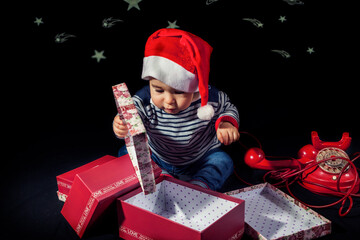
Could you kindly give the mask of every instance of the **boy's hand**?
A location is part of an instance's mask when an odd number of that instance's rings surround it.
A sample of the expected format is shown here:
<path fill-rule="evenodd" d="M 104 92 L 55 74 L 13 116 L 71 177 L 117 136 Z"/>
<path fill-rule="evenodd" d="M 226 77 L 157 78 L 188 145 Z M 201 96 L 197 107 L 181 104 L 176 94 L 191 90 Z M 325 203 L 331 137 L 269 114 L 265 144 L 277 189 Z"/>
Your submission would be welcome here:
<path fill-rule="evenodd" d="M 235 127 L 229 122 L 223 121 L 225 122 L 221 122 L 218 126 L 217 133 L 217 137 L 220 142 L 225 145 L 228 145 L 236 141 L 240 138 L 240 133 L 239 133 L 237 128 Z"/>
<path fill-rule="evenodd" d="M 122 138 L 126 137 L 127 133 L 128 133 L 128 129 L 126 124 L 120 119 L 119 115 L 116 115 L 113 122 L 113 130 L 115 134 L 118 138 Z"/>

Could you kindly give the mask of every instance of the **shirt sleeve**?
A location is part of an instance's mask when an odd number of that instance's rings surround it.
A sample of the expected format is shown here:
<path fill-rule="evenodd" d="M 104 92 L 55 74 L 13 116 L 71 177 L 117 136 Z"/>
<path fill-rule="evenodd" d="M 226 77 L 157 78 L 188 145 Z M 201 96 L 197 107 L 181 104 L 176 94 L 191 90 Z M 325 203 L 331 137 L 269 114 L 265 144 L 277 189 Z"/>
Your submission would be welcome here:
<path fill-rule="evenodd" d="M 225 93 L 221 91 L 218 92 L 219 96 L 219 105 L 221 113 L 220 114 L 215 124 L 216 131 L 220 123 L 224 121 L 229 122 L 233 125 L 238 129 L 239 129 L 239 122 L 240 122 L 239 118 L 239 114 L 237 109 L 235 105 L 231 103 L 231 102 L 229 98 L 226 93 Z"/>
<path fill-rule="evenodd" d="M 139 115 L 141 118 L 143 122 L 144 124 L 146 120 L 146 113 L 144 104 L 141 98 L 138 97 L 140 96 L 134 95 L 133 98 L 134 104 L 137 110 Z"/>
<path fill-rule="evenodd" d="M 145 86 L 145 87 L 141 89 L 137 92 L 135 94 L 132 98 L 134 102 L 134 104 L 137 110 L 140 117 L 141 117 L 142 121 L 145 126 L 146 127 L 148 123 L 151 116 L 151 112 L 148 111 L 148 107 L 150 106 L 150 91 L 149 86 Z"/>

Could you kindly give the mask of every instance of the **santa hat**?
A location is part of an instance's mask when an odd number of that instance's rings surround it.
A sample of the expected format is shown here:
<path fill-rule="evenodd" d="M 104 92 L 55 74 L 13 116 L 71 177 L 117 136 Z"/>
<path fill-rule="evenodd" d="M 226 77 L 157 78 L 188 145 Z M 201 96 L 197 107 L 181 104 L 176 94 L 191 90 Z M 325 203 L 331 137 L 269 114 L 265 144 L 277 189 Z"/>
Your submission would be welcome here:
<path fill-rule="evenodd" d="M 148 39 L 145 48 L 145 54 L 143 62 L 143 66 L 142 79 L 148 80 L 154 78 L 177 90 L 185 92 L 195 92 L 199 91 L 201 98 L 201 106 L 198 110 L 198 117 L 203 120 L 210 120 L 214 115 L 214 110 L 212 106 L 208 104 L 208 84 L 210 68 L 210 56 L 213 48 L 204 40 L 188 32 L 177 29 L 165 28 L 167 29 L 161 29 L 152 34 Z"/>

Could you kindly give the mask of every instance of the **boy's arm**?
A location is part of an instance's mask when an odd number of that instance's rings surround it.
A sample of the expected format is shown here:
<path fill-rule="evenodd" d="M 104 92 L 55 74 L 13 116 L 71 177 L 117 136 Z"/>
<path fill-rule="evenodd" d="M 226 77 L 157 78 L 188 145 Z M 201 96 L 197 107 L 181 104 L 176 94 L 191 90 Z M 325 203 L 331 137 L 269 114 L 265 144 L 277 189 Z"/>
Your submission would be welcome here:
<path fill-rule="evenodd" d="M 133 98 L 134 104 L 141 119 L 144 125 L 145 125 L 146 121 L 146 115 L 147 117 L 146 110 L 144 104 L 144 103 L 140 97 L 136 95 L 134 95 Z"/>
<path fill-rule="evenodd" d="M 216 132 L 218 140 L 224 145 L 228 145 L 236 141 L 241 137 L 238 130 L 239 126 L 239 115 L 236 107 L 230 101 L 228 97 L 225 93 L 219 91 L 219 102 L 218 100 L 220 114 L 215 124 Z"/>
<path fill-rule="evenodd" d="M 144 124 L 145 122 L 146 117 L 146 113 L 144 103 L 146 100 L 150 95 L 148 88 L 149 87 L 144 87 L 144 88 L 138 91 L 132 98 L 134 102 L 134 104 L 141 119 Z M 127 134 L 128 130 L 126 125 L 123 121 L 119 119 L 119 114 L 118 114 L 114 117 L 113 124 L 113 130 L 116 137 L 120 139 L 124 139 L 124 138 Z"/>
<path fill-rule="evenodd" d="M 217 130 L 221 122 L 228 122 L 232 124 L 236 129 L 239 129 L 239 114 L 237 109 L 235 105 L 231 103 L 229 97 L 223 92 L 219 91 L 219 105 L 221 113 L 215 124 L 215 129 Z"/>
<path fill-rule="evenodd" d="M 146 128 L 148 120 L 151 114 L 149 112 L 148 108 L 150 105 L 150 100 L 151 98 L 150 93 L 150 89 L 149 85 L 147 85 L 135 93 L 132 98 L 134 102 L 134 104 L 142 121 Z"/>

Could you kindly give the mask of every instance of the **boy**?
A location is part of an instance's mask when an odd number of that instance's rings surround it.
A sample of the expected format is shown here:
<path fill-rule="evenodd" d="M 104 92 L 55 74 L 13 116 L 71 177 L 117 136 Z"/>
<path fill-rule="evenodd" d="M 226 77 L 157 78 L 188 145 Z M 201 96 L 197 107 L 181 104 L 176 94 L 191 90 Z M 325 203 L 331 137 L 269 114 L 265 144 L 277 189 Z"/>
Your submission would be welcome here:
<path fill-rule="evenodd" d="M 238 140 L 240 136 L 238 129 L 239 118 L 237 109 L 229 100 L 226 94 L 208 85 L 208 79 L 210 68 L 210 55 L 213 49 L 208 43 L 193 34 L 177 29 L 160 29 L 150 36 L 145 47 L 145 55 L 143 65 L 142 79 L 149 81 L 149 85 L 137 92 L 133 98 L 135 104 L 145 126 L 153 159 L 166 173 L 197 185 L 214 190 L 219 190 L 233 171 L 233 162 L 229 155 L 220 149 L 222 143 L 226 145 Z M 113 123 L 113 130 L 117 137 L 122 138 L 126 136 L 128 130 L 125 124 L 116 116 Z"/>

